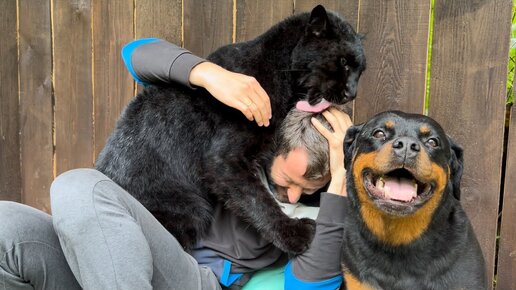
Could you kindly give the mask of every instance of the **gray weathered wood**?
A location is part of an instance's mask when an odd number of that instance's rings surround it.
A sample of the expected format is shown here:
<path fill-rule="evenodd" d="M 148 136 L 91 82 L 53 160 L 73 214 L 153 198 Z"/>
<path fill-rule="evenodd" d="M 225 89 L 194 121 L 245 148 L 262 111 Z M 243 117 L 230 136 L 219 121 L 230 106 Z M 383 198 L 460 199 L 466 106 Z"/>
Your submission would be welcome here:
<path fill-rule="evenodd" d="M 21 179 L 20 174 L 19 127 L 18 82 L 16 25 L 16 0 L 5 0 L 0 2 L 0 18 L 2 22 L 0 26 L 0 34 L 3 38 L 0 42 L 0 58 L 2 61 L 0 67 L 0 155 L 0 200 L 11 200 L 20 201 L 21 197 Z"/>
<path fill-rule="evenodd" d="M 239 42 L 252 39 L 266 31 L 272 26 L 287 17 L 293 14 L 293 1 L 289 0 L 278 1 L 270 0 L 257 1 L 253 0 L 235 0 L 237 4 L 236 23 L 236 41 Z"/>
<path fill-rule="evenodd" d="M 133 25 L 133 0 L 119 0 L 117 1 L 97 1 L 93 2 L 93 40 L 94 60 L 93 58 L 94 72 L 93 78 L 95 86 L 93 91 L 94 97 L 94 110 L 95 114 L 94 119 L 94 155 L 96 158 L 103 148 L 107 139 L 113 130 L 116 122 L 122 110 L 134 96 L 134 83 L 130 74 L 125 68 L 121 56 L 120 49 L 127 43 L 132 40 L 134 36 Z"/>
<path fill-rule="evenodd" d="M 194 0 L 184 0 L 184 46 L 198 56 L 205 57 L 219 47 L 231 43 L 233 35 L 233 0 L 210 1 Z"/>
<path fill-rule="evenodd" d="M 20 75 L 19 79 L 20 89 L 20 128 L 22 187 L 22 199 L 24 203 L 50 213 L 49 189 L 54 176 L 53 119 L 52 72 L 52 48 L 50 10 L 50 1 L 19 0 L 19 65 Z"/>
<path fill-rule="evenodd" d="M 507 155 L 506 160 L 503 205 L 501 216 L 501 224 L 499 245 L 496 289 L 512 289 L 516 283 L 516 232 L 514 224 L 516 217 L 516 128 L 516 106 L 513 105 L 512 108 L 508 136 Z"/>
<path fill-rule="evenodd" d="M 55 119 L 56 146 L 55 150 L 56 158 L 56 173 L 59 174 L 68 170 L 80 167 L 92 167 L 94 158 L 93 143 L 93 121 L 92 76 L 92 43 L 91 20 L 91 0 L 66 1 L 62 0 L 53 0 L 54 69 Z"/>
<path fill-rule="evenodd" d="M 416 113 L 424 113 L 425 86 L 430 5 L 429 1 L 410 1 L 400 0 L 388 1 L 360 0 L 359 32 L 365 34 L 366 38 L 363 42 L 367 61 L 367 69 L 360 80 L 357 98 L 355 102 L 355 114 L 354 118 L 356 122 L 363 122 L 379 112 L 393 109 Z"/>
<path fill-rule="evenodd" d="M 505 86 L 507 75 L 507 61 L 511 21 L 511 1 L 502 0 L 486 1 L 452 0 L 454 1 L 436 0 L 431 73 L 429 115 L 437 120 L 456 141 L 464 147 L 465 168 L 462 183 L 462 203 L 472 223 L 482 248 L 487 266 L 489 279 L 493 278 L 498 208 L 500 190 L 505 102 Z"/>

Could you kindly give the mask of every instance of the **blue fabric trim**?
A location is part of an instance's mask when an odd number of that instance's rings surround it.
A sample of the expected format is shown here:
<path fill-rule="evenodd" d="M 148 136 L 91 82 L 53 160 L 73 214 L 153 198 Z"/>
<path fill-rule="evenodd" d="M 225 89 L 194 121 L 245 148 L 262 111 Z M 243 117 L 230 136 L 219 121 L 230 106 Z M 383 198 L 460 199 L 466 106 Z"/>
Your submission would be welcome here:
<path fill-rule="evenodd" d="M 285 272 L 285 282 L 284 289 L 287 290 L 332 290 L 339 289 L 343 281 L 343 277 L 340 275 L 333 278 L 327 280 L 314 282 L 304 281 L 301 280 L 296 277 L 295 276 L 292 270 L 292 265 L 290 260 L 286 267 Z"/>
<path fill-rule="evenodd" d="M 231 286 L 234 282 L 241 278 L 244 275 L 241 273 L 235 274 L 230 272 L 231 270 L 231 262 L 227 260 L 224 260 L 224 265 L 223 272 L 220 279 L 220 283 L 224 286 L 227 287 Z"/>
<path fill-rule="evenodd" d="M 160 41 L 160 39 L 156 38 L 142 38 L 144 39 L 140 39 L 132 41 L 125 45 L 121 50 L 122 58 L 126 67 L 136 82 L 140 84 L 145 84 L 139 79 L 134 70 L 132 65 L 131 58 L 133 53 L 136 48 L 142 45 L 154 42 Z"/>

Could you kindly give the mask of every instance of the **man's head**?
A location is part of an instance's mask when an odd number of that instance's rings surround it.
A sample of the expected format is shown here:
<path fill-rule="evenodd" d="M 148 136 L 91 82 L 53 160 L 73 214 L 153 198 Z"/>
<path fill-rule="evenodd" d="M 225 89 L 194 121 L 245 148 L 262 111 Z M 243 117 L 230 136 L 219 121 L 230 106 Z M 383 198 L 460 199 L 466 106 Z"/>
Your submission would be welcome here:
<path fill-rule="evenodd" d="M 296 109 L 292 109 L 283 122 L 279 130 L 277 138 L 277 150 L 269 172 L 270 182 L 274 185 L 276 192 L 276 198 L 283 202 L 297 203 L 302 194 L 312 194 L 324 186 L 330 181 L 329 164 L 329 150 L 327 141 L 311 123 L 311 118 L 315 117 L 326 127 L 331 130 L 331 126 L 326 120 L 321 113 L 302 112 Z"/>

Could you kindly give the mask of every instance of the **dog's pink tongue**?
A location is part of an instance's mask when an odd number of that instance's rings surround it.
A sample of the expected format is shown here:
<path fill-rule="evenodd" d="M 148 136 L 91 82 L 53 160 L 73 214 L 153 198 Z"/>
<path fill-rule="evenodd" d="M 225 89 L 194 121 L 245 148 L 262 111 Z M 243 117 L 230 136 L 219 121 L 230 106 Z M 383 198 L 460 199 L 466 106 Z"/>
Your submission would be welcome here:
<path fill-rule="evenodd" d="M 298 101 L 296 105 L 296 109 L 300 110 L 300 111 L 317 113 L 325 110 L 332 104 L 324 99 L 322 99 L 318 104 L 314 105 L 313 106 L 308 103 L 308 101 Z"/>
<path fill-rule="evenodd" d="M 386 177 L 384 180 L 385 184 L 384 185 L 385 197 L 390 199 L 408 202 L 413 198 L 417 196 L 416 188 L 415 188 L 413 180 L 402 178 L 401 179 L 395 178 Z"/>

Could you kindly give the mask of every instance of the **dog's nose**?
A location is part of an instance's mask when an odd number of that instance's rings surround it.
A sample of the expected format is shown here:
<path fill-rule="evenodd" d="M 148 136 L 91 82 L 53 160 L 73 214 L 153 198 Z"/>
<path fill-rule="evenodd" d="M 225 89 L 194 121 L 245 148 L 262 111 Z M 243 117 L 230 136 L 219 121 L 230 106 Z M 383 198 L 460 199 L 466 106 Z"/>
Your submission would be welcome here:
<path fill-rule="evenodd" d="M 395 153 L 399 156 L 405 158 L 409 158 L 417 156 L 421 149 L 420 145 L 418 141 L 408 137 L 401 137 L 394 140 L 394 141 L 392 145 L 393 148 Z"/>

